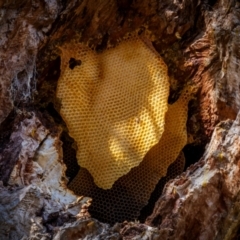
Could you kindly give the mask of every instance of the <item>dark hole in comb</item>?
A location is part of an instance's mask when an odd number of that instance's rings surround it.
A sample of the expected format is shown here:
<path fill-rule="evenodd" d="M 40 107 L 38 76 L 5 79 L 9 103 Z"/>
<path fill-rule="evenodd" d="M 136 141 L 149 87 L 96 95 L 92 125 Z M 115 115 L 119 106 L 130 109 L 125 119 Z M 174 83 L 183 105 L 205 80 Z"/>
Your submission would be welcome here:
<path fill-rule="evenodd" d="M 82 62 L 80 61 L 82 60 L 77 60 L 73 58 L 70 58 L 69 63 L 69 68 L 73 70 L 76 66 L 80 66 Z"/>

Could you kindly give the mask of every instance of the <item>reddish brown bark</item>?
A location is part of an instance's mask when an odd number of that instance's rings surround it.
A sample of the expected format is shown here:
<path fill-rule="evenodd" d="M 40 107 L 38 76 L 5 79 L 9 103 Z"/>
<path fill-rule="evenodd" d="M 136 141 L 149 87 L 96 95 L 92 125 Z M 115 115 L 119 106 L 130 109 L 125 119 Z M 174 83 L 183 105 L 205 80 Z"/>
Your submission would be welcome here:
<path fill-rule="evenodd" d="M 238 207 L 239 174 L 238 153 L 239 118 L 235 119 L 238 113 L 240 103 L 239 86 L 239 42 L 240 3 L 235 0 L 220 1 L 174 0 L 156 1 L 124 0 L 98 1 L 88 0 L 48 1 L 38 0 L 36 1 L 5 1 L 0 2 L 0 128 L 0 179 L 3 183 L 0 194 L 0 237 L 7 239 L 25 239 L 35 236 L 57 239 L 69 236 L 73 239 L 90 235 L 94 237 L 99 236 L 116 240 L 121 234 L 126 240 L 136 236 L 140 239 L 154 237 L 161 239 L 232 239 L 239 226 Z M 64 132 L 62 138 L 64 151 L 71 151 L 71 159 L 65 159 L 68 166 L 68 177 L 73 178 L 76 173 L 76 160 L 74 156 L 74 149 L 70 147 L 73 140 L 68 137 L 66 126 L 58 113 L 60 102 L 54 97 L 60 70 L 60 52 L 58 47 L 73 38 L 86 43 L 97 51 L 102 51 L 109 45 L 113 46 L 128 33 L 143 34 L 149 38 L 168 66 L 171 86 L 169 102 L 174 103 L 184 86 L 189 84 L 195 86 L 198 90 L 196 97 L 191 101 L 187 128 L 190 147 L 195 150 L 194 145 L 203 147 L 211 140 L 201 161 L 192 166 L 178 178 L 168 183 L 151 216 L 146 223 L 158 228 L 151 228 L 146 225 L 126 223 L 113 229 L 92 219 L 83 220 L 87 215 L 88 202 L 85 198 L 76 202 L 76 196 L 68 192 L 63 181 L 65 168 L 62 161 L 62 148 L 60 140 L 60 127 Z M 58 153 L 55 164 L 60 169 L 60 175 L 56 175 L 56 182 L 60 182 L 68 195 L 75 203 L 66 202 L 60 193 L 49 194 L 45 187 L 45 183 L 51 191 L 55 191 L 50 179 L 44 183 L 42 176 L 46 176 L 38 166 L 42 148 L 47 146 L 44 150 L 48 153 L 51 149 Z M 25 209 L 27 214 L 23 216 L 26 227 L 21 228 L 12 216 L 21 216 L 21 209 Z M 33 201 L 31 207 L 25 208 L 26 204 Z M 60 203 L 55 199 L 56 195 L 61 197 Z M 78 210 L 80 215 L 75 216 Z"/>

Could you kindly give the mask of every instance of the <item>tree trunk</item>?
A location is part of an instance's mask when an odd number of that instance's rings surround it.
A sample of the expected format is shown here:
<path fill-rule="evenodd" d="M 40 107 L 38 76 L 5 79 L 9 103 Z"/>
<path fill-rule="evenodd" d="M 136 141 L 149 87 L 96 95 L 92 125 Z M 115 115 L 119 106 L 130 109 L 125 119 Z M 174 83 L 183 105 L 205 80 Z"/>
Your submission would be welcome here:
<path fill-rule="evenodd" d="M 1 75 L 0 100 L 0 206 L 0 239 L 165 239 L 237 239 L 240 224 L 239 209 L 240 172 L 239 155 L 240 117 L 239 113 L 240 101 L 238 74 L 240 32 L 240 3 L 235 0 L 222 1 L 218 0 L 199 1 L 195 0 L 142 0 L 68 0 L 28 1 L 14 0 L 2 1 L 0 5 L 0 71 Z M 152 45 L 167 66 L 170 86 L 169 104 L 175 103 L 184 90 L 191 86 L 193 97 L 188 106 L 187 131 L 187 143 L 183 150 L 186 161 L 184 172 L 178 172 L 179 176 L 172 174 L 174 165 L 170 165 L 166 178 L 161 179 L 154 191 L 152 189 L 145 207 L 136 211 L 136 216 L 141 222 L 131 222 L 136 220 L 126 215 L 113 217 L 98 215 L 95 210 L 97 199 L 93 199 L 92 209 L 90 196 L 82 197 L 67 188 L 67 183 L 75 178 L 79 169 L 76 158 L 77 143 L 70 137 L 67 125 L 60 114 L 61 102 L 56 96 L 56 90 L 59 78 L 62 73 L 61 64 L 62 60 L 61 49 L 74 40 L 84 44 L 98 53 L 114 48 L 130 35 L 144 38 L 148 45 Z M 104 198 L 101 203 L 108 216 L 110 210 Z M 131 202 L 136 193 L 131 193 L 125 197 Z M 168 179 L 175 177 L 166 184 L 161 194 L 162 186 Z M 110 191 L 106 198 L 112 198 Z M 103 192 L 96 191 L 97 196 Z"/>

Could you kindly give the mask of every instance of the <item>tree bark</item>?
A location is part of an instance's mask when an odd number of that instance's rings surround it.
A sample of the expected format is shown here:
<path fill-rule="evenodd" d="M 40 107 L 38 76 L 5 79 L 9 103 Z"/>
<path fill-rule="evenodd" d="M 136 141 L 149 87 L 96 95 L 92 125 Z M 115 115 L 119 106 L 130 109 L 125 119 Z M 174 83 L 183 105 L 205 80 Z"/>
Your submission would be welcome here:
<path fill-rule="evenodd" d="M 201 0 L 146 0 L 142 1 L 136 0 L 70 0 L 66 1 L 54 0 L 20 1 L 16 0 L 0 1 L 0 178 L 1 182 L 0 191 L 0 239 L 166 239 L 236 239 L 240 223 L 239 210 L 239 153 L 240 119 L 239 110 L 240 104 L 239 81 L 240 3 L 235 0 Z M 91 200 L 87 197 L 77 196 L 67 188 L 67 182 L 75 176 L 79 168 L 75 159 L 74 140 L 69 137 L 66 125 L 59 113 L 61 104 L 55 95 L 57 83 L 60 75 L 61 46 L 75 38 L 97 51 L 103 51 L 109 46 L 114 47 L 128 35 L 126 34 L 144 35 L 149 39 L 168 67 L 170 82 L 169 104 L 175 102 L 186 85 L 193 85 L 197 91 L 194 99 L 190 101 L 187 126 L 188 144 L 184 151 L 188 168 L 179 176 L 167 183 L 151 214 L 144 223 L 124 222 L 113 227 L 90 217 L 88 211 Z M 194 152 L 199 147 L 205 150 L 200 159 L 193 154 L 189 156 L 189 149 Z"/>

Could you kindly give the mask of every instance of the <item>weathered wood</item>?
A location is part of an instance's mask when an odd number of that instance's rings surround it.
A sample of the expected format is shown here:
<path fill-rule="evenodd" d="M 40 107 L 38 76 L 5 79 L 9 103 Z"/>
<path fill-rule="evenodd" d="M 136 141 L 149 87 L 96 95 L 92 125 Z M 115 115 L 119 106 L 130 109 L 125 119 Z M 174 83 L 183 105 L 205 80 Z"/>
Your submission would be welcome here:
<path fill-rule="evenodd" d="M 118 0 L 68 0 L 2 1 L 0 3 L 0 174 L 0 179 L 3 183 L 0 192 L 0 236 L 4 239 L 42 239 L 62 239 L 67 236 L 84 238 L 88 235 L 117 239 L 121 234 L 125 240 L 137 235 L 139 239 L 148 239 L 152 237 L 163 239 L 232 239 L 240 224 L 237 211 L 239 203 L 239 163 L 239 116 L 235 121 L 240 105 L 239 83 L 240 5 L 237 0 L 217 0 L 201 1 L 193 0 L 166 0 L 162 1 Z M 188 144 L 203 146 L 211 140 L 202 159 L 179 177 L 168 183 L 151 216 L 146 221 L 160 230 L 140 224 L 126 223 L 113 228 L 89 218 L 85 221 L 82 217 L 87 217 L 87 197 L 77 201 L 77 196 L 67 190 L 65 178 L 65 167 L 62 161 L 62 151 L 59 126 L 66 131 L 66 126 L 58 113 L 59 103 L 55 96 L 56 85 L 60 72 L 59 48 L 63 43 L 75 38 L 86 43 L 97 51 L 101 51 L 110 45 L 114 46 L 129 33 L 142 34 L 149 38 L 168 66 L 171 86 L 170 103 L 176 100 L 184 86 L 189 84 L 195 86 L 198 90 L 196 97 L 190 104 L 188 123 Z M 44 154 L 50 159 L 51 151 L 55 153 L 53 163 L 61 169 L 58 174 L 49 172 L 40 162 Z M 82 231 L 82 235 L 75 235 Z M 80 210 L 81 214 L 76 216 Z"/>

